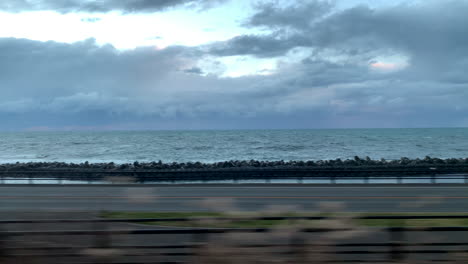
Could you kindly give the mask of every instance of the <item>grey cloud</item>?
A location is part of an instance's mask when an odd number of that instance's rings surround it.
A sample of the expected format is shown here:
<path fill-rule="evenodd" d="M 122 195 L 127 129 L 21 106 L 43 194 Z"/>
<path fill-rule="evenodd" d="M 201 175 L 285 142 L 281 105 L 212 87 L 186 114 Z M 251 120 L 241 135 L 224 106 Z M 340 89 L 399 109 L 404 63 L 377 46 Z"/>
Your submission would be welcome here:
<path fill-rule="evenodd" d="M 256 14 L 246 22 L 247 25 L 269 27 L 274 33 L 263 35 L 249 35 L 239 36 L 225 42 L 216 43 L 212 48 L 213 53 L 225 56 L 238 55 L 269 56 L 273 57 L 283 55 L 295 47 L 309 47 L 315 49 L 334 49 L 347 55 L 364 54 L 371 51 L 392 49 L 415 56 L 417 60 L 421 60 L 421 64 L 426 64 L 425 60 L 438 56 L 437 59 L 450 60 L 465 55 L 468 42 L 468 34 L 465 26 L 468 22 L 468 1 L 447 1 L 443 3 L 437 1 L 416 5 L 401 5 L 387 8 L 373 9 L 363 5 L 340 11 L 336 10 L 330 13 L 328 2 L 309 1 L 302 5 L 286 8 L 277 7 L 273 4 L 264 4 Z M 327 16 L 322 17 L 307 10 L 316 10 Z M 433 54 L 429 57 L 417 56 L 421 55 Z M 441 9 L 446 15 L 440 16 Z M 294 31 L 286 30 L 293 27 Z"/>
<path fill-rule="evenodd" d="M 25 91 L 34 98 L 46 97 L 50 95 L 63 95 L 77 89 L 83 92 L 98 86 L 104 89 L 115 89 L 125 93 L 125 89 L 120 87 L 130 86 L 136 80 L 149 89 L 150 81 L 164 78 L 170 71 L 176 71 L 188 62 L 181 54 L 185 53 L 188 58 L 190 51 L 180 47 L 173 47 L 160 51 L 156 51 L 151 47 L 137 49 L 129 51 L 119 51 L 110 46 L 98 46 L 91 40 L 76 43 L 72 45 L 53 42 L 40 42 L 28 40 L 12 39 L 0 39 L 0 48 L 2 59 L 0 66 L 0 77 L 3 89 L 3 98 L 7 99 L 16 95 L 17 89 Z"/>
<path fill-rule="evenodd" d="M 193 68 L 185 69 L 184 72 L 186 73 L 193 74 L 197 74 L 199 75 L 204 74 L 203 70 L 201 68 L 197 67 L 191 67 Z"/>
<path fill-rule="evenodd" d="M 217 56 L 251 55 L 258 57 L 275 57 L 283 55 L 288 51 L 295 47 L 307 46 L 308 40 L 300 36 L 290 37 L 285 37 L 275 34 L 269 35 L 243 35 L 236 37 L 224 42 L 219 42 L 213 45 L 209 48 L 209 52 Z"/>
<path fill-rule="evenodd" d="M 99 46 L 92 40 L 69 44 L 18 39 L 0 39 L 0 86 L 2 90 L 0 101 L 0 129 L 37 127 L 110 129 L 231 128 L 345 127 L 374 126 L 380 127 L 418 125 L 459 125 L 466 120 L 468 93 L 464 84 L 437 83 L 430 81 L 418 81 L 398 80 L 398 74 L 388 75 L 371 75 L 365 67 L 356 67 L 352 64 L 338 64 L 313 58 L 301 63 L 281 66 L 275 74 L 268 76 L 247 76 L 236 78 L 220 78 L 214 75 L 186 74 L 185 70 L 198 71 L 197 61 L 205 59 L 199 52 L 187 47 L 173 47 L 162 50 L 147 48 L 119 51 L 110 46 Z M 421 118 L 430 113 L 433 118 Z"/>
<path fill-rule="evenodd" d="M 4 0 L 0 2 L 0 10 L 11 12 L 34 11 L 53 10 L 61 13 L 80 12 L 103 13 L 114 11 L 120 11 L 126 13 L 142 13 L 155 12 L 174 7 L 182 6 L 201 10 L 209 8 L 228 0 L 120 0 L 116 1 L 112 0 L 101 0 L 97 1 L 91 0 Z"/>
<path fill-rule="evenodd" d="M 192 72 L 201 71 L 195 63 L 199 60 L 203 60 L 198 51 L 185 47 L 171 47 L 160 51 L 150 47 L 124 51 L 119 51 L 111 46 L 99 46 L 92 40 L 69 44 L 8 38 L 0 40 L 0 86 L 2 90 L 0 101 L 0 115 L 5 122 L 0 124 L 0 128 L 11 127 L 81 127 L 94 126 L 101 124 L 112 127 L 130 123 L 139 128 L 172 128 L 200 122 L 212 128 L 226 128 L 235 123 L 244 128 L 268 123 L 263 118 L 276 122 L 274 116 L 285 119 L 285 124 L 290 124 L 292 119 L 288 116 L 299 109 L 288 105 L 296 103 L 293 95 L 286 103 L 283 99 L 291 92 L 282 90 L 277 87 L 285 76 L 249 76 L 238 78 L 220 78 L 214 75 L 186 74 L 185 70 Z M 320 103 L 309 103 L 309 105 L 300 105 L 302 110 L 316 109 Z"/>
<path fill-rule="evenodd" d="M 146 47 L 121 52 L 110 46 L 99 46 L 92 40 L 70 44 L 14 39 L 0 39 L 0 86 L 2 90 L 0 101 L 0 115 L 8 126 L 25 119 L 29 125 L 92 125 L 100 124 L 128 126 L 136 128 L 211 128 L 372 127 L 457 126 L 468 125 L 468 78 L 464 70 L 468 67 L 468 37 L 466 33 L 468 1 L 434 2 L 419 5 L 404 5 L 375 9 L 364 6 L 329 12 L 327 8 L 321 9 L 325 15 L 316 14 L 311 18 L 298 18 L 299 13 L 288 20 L 288 15 L 280 12 L 300 12 L 300 4 L 274 9 L 269 16 L 263 11 L 273 7 L 261 6 L 258 15 L 250 20 L 251 26 L 265 27 L 271 24 L 271 34 L 241 36 L 209 46 L 208 55 L 200 51 L 207 48 L 171 47 L 162 50 Z M 236 78 L 220 78 L 202 65 L 213 59 L 212 56 L 250 55 L 260 57 L 280 57 L 278 68 L 268 76 L 244 76 Z M 379 61 L 378 57 L 396 55 L 408 57 L 408 66 L 394 71 L 377 71 L 368 65 Z M 288 61 L 287 56 L 298 46 L 308 50 L 311 54 L 299 61 Z M 443 7 L 445 16 L 439 15 Z"/>
<path fill-rule="evenodd" d="M 281 2 L 268 3 L 258 6 L 258 11 L 244 25 L 271 29 L 271 34 L 247 35 L 239 36 L 224 42 L 215 43 L 210 48 L 210 52 L 219 56 L 247 55 L 264 58 L 288 56 L 293 49 L 304 48 L 311 50 L 311 55 L 298 63 L 281 67 L 277 72 L 284 77 L 262 90 L 265 96 L 282 96 L 283 100 L 277 106 L 283 110 L 294 109 L 313 109 L 313 105 L 330 114 L 330 118 L 340 120 L 347 116 L 351 119 L 359 119 L 362 123 L 367 117 L 369 122 L 398 124 L 406 126 L 427 124 L 466 125 L 466 120 L 461 117 L 468 114 L 468 108 L 465 103 L 468 99 L 468 78 L 464 71 L 468 65 L 468 15 L 468 1 L 429 1 L 417 4 L 405 4 L 388 7 L 374 8 L 362 5 L 342 10 L 335 9 L 331 11 L 329 3 L 316 1 L 298 2 L 288 7 L 280 6 Z M 394 71 L 381 72 L 371 69 L 370 64 L 377 62 L 379 57 L 384 61 L 393 56 L 408 59 L 408 65 Z M 308 15 L 303 10 L 317 10 Z"/>
<path fill-rule="evenodd" d="M 77 115 L 81 113 L 85 116 L 90 111 L 120 116 L 153 117 L 201 116 L 222 113 L 232 116 L 247 115 L 258 110 L 256 106 L 256 98 L 249 98 L 249 88 L 259 77 L 233 78 L 220 78 L 213 75 L 201 76 L 202 70 L 196 66 L 197 60 L 201 59 L 198 51 L 187 47 L 169 47 L 159 51 L 151 47 L 145 47 L 132 50 L 120 51 L 110 46 L 98 46 L 92 39 L 71 44 L 51 42 L 42 42 L 22 39 L 0 38 L 0 87 L 2 87 L 2 98 L 0 98 L 0 112 L 4 113 L 29 115 L 40 112 L 46 115 Z"/>
<path fill-rule="evenodd" d="M 247 20 L 244 24 L 245 26 L 258 27 L 263 27 L 279 29 L 286 27 L 297 29 L 303 29 L 308 27 L 316 20 L 321 18 L 332 10 L 333 4 L 329 1 L 311 1 L 303 3 L 293 3 L 284 7 L 280 7 L 277 2 L 264 2 L 256 5 L 256 7 L 259 11 Z"/>
<path fill-rule="evenodd" d="M 124 110 L 129 107 L 121 105 L 128 100 L 135 100 L 149 94 L 158 94 L 164 96 L 164 92 L 157 84 L 169 78 L 170 74 L 191 65 L 193 53 L 188 49 L 181 47 L 173 47 L 158 51 L 151 47 L 125 51 L 119 51 L 110 46 L 97 46 L 93 39 L 72 44 L 67 44 L 52 42 L 41 42 L 18 39 L 0 39 L 0 85 L 2 89 L 2 99 L 4 107 L 0 108 L 14 110 L 13 103 L 32 98 L 36 104 L 27 104 L 32 108 L 37 107 L 37 103 L 41 104 L 40 111 L 49 108 L 57 108 L 61 105 L 68 105 L 69 109 L 81 109 L 76 104 L 83 102 L 82 108 L 90 107 L 105 108 L 112 106 L 116 109 Z"/>
<path fill-rule="evenodd" d="M 264 4 L 248 22 L 249 25 L 268 27 L 272 30 L 271 34 L 239 36 L 224 42 L 214 43 L 209 51 L 219 56 L 248 55 L 259 57 L 281 57 L 297 47 L 307 48 L 313 51 L 311 57 L 302 61 L 306 83 L 321 84 L 339 82 L 347 76 L 346 81 L 353 82 L 376 78 L 394 78 L 414 82 L 422 80 L 453 84 L 468 84 L 468 76 L 462 72 L 468 65 L 468 31 L 465 25 L 468 25 L 468 1 L 430 1 L 418 4 L 399 5 L 375 9 L 362 5 L 339 11 L 335 10 L 330 13 L 328 2 L 311 1 L 307 2 L 299 2 L 291 7 L 283 8 L 274 4 Z M 395 74 L 380 75 L 370 73 L 367 66 L 380 56 L 393 56 L 407 58 L 409 66 Z M 301 14 L 301 5 L 304 10 L 313 9 L 318 10 L 326 16 Z M 348 64 L 355 64 L 353 69 L 343 66 Z M 326 68 L 322 64 L 328 60 Z M 442 9 L 445 15 L 439 15 Z M 287 28 L 294 28 L 293 32 Z"/>

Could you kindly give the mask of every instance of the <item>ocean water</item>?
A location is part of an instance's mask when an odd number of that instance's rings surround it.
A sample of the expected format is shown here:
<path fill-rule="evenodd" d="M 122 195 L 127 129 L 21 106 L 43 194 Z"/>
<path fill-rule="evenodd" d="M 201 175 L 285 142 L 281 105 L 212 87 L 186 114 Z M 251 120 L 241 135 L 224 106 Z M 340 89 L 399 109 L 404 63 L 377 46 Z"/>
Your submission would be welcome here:
<path fill-rule="evenodd" d="M 241 130 L 219 131 L 152 131 L 96 132 L 0 132 L 0 163 L 39 161 L 57 161 L 81 163 L 85 161 L 94 162 L 111 162 L 120 163 L 142 161 L 186 162 L 190 161 L 211 162 L 230 160 L 322 160 L 339 158 L 343 159 L 368 156 L 373 159 L 398 159 L 402 157 L 421 158 L 427 156 L 443 158 L 468 158 L 468 128 L 445 128 L 443 129 L 334 129 L 312 130 Z"/>

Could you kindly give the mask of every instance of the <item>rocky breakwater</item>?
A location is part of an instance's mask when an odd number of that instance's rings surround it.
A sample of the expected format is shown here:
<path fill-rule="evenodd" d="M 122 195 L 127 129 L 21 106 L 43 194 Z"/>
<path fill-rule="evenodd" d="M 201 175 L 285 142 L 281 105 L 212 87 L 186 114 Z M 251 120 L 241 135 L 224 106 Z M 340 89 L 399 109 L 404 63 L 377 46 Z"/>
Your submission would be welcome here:
<path fill-rule="evenodd" d="M 351 176 L 372 175 L 387 175 L 397 173 L 403 175 L 462 173 L 468 173 L 468 158 L 457 158 L 444 159 L 428 157 L 415 159 L 403 158 L 396 160 L 374 160 L 368 157 L 362 158 L 356 156 L 352 159 L 345 159 L 306 161 L 284 161 L 234 160 L 211 163 L 191 162 L 176 162 L 166 163 L 161 161 L 149 162 L 138 162 L 119 164 L 113 162 L 105 163 L 91 163 L 87 162 L 79 163 L 51 162 L 12 163 L 0 165 L 0 177 L 57 177 L 74 180 L 101 180 L 107 177 L 132 177 L 138 181 L 142 181 L 150 179 L 169 180 L 185 180 L 189 179 L 198 180 L 228 179 L 283 178 L 324 176 L 331 175 L 347 175 Z"/>

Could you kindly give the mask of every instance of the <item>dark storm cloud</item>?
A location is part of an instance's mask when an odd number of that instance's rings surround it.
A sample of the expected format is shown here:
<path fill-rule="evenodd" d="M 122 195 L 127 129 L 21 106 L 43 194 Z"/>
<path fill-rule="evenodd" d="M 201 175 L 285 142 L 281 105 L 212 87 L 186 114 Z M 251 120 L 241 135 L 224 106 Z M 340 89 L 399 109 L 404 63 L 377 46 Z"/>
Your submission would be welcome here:
<path fill-rule="evenodd" d="M 0 3 L 0 10 L 11 12 L 36 11 L 53 10 L 61 13 L 80 12 L 102 13 L 114 11 L 120 11 L 126 13 L 140 13 L 155 12 L 167 9 L 172 7 L 183 6 L 194 8 L 199 10 L 209 8 L 226 1 L 227 0 L 101 0 L 97 1 L 93 0 L 2 0 Z"/>

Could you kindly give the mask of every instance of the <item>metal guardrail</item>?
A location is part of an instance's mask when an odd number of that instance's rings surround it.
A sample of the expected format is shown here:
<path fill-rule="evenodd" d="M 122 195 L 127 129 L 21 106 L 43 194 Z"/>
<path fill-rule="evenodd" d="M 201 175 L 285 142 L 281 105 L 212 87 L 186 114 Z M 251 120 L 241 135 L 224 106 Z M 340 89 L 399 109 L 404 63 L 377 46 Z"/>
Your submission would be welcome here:
<path fill-rule="evenodd" d="M 98 229 L 80 230 L 51 230 L 29 231 L 0 231 L 0 238 L 0 258 L 22 258 L 59 257 L 78 258 L 83 257 L 82 250 L 91 249 L 116 249 L 123 250 L 121 256 L 130 258 L 142 256 L 149 257 L 192 257 L 198 255 L 197 250 L 207 246 L 211 235 L 233 233 L 252 233 L 263 234 L 274 230 L 270 228 L 219 228 L 143 229 L 128 230 L 122 229 L 107 229 L 99 224 Z M 318 234 L 332 232 L 352 231 L 352 228 L 303 228 L 298 230 L 296 237 L 285 243 L 259 243 L 239 244 L 234 246 L 241 248 L 264 248 L 276 253 L 294 255 L 299 257 L 308 252 L 309 248 L 315 247 L 319 249 L 316 253 L 338 256 L 347 256 L 382 255 L 386 256 L 386 261 L 403 261 L 411 254 L 420 254 L 430 256 L 434 261 L 440 254 L 447 259 L 437 259 L 441 261 L 450 261 L 447 254 L 468 253 L 468 242 L 451 241 L 443 242 L 406 242 L 406 234 L 413 232 L 468 232 L 468 227 L 462 226 L 446 226 L 444 227 L 383 227 L 377 229 L 388 234 L 388 242 L 364 243 L 355 242 L 337 243 L 311 243 L 306 241 L 307 234 L 314 233 Z M 0 227 L 4 228 L 9 224 L 82 223 L 149 222 L 180 222 L 198 220 L 271 220 L 328 220 L 334 217 L 314 216 L 305 216 L 283 217 L 253 217 L 173 218 L 117 219 L 65 219 L 43 220 L 0 220 Z M 31 238 L 44 236 L 65 237 L 70 240 L 73 236 L 86 236 L 96 237 L 91 245 L 67 246 L 49 246 L 15 247 L 9 246 L 5 239 L 13 237 Z M 189 235 L 193 236 L 192 242 L 182 242 L 178 244 L 139 245 L 113 245 L 112 241 L 118 236 L 124 235 Z M 393 215 L 389 216 L 359 216 L 351 219 L 398 219 L 402 220 L 419 219 L 468 219 L 468 215 Z M 333 262 L 367 262 L 361 258 L 357 260 L 349 259 Z M 142 263 L 189 263 L 185 261 L 159 262 L 155 261 Z"/>
<path fill-rule="evenodd" d="M 200 182 L 221 181 L 228 181 L 237 182 L 257 180 L 267 182 L 275 180 L 286 180 L 299 183 L 310 181 L 326 181 L 330 183 L 337 183 L 341 180 L 348 181 L 352 180 L 367 183 L 378 180 L 388 180 L 400 183 L 410 180 L 428 181 L 430 183 L 435 183 L 439 181 L 458 180 L 468 184 L 468 166 L 419 167 L 385 167 L 311 168 L 277 169 L 267 169 L 263 168 L 251 169 L 217 169 L 207 170 L 203 169 L 197 170 L 120 170 L 116 171 L 110 170 L 6 170 L 0 171 L 0 183 L 5 184 L 12 181 L 28 184 L 34 184 L 38 181 L 51 181 L 56 184 L 76 182 L 87 183 L 111 182 L 122 180 L 130 180 L 135 183 L 171 183 L 195 181 Z"/>
<path fill-rule="evenodd" d="M 158 178 L 149 178 L 140 179 L 136 178 L 124 179 L 100 177 L 81 177 L 77 178 L 71 177 L 46 177 L 42 176 L 32 177 L 24 177 L 20 176 L 0 178 L 0 185 L 16 184 L 37 185 L 60 185 L 73 184 L 78 185 L 83 184 L 90 185 L 135 184 L 133 185 L 144 184 L 199 184 L 222 183 L 230 184 L 255 183 L 280 183 L 303 184 L 383 184 L 387 183 L 404 184 L 442 184 L 447 183 L 468 184 L 468 174 L 466 175 L 431 175 L 409 176 L 330 176 L 326 177 L 318 176 L 305 177 L 307 176 L 295 177 L 253 177 L 249 178 L 243 177 L 225 177 L 217 179 L 192 178 L 188 179 Z"/>

